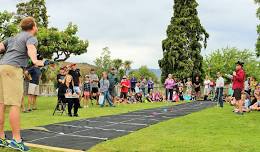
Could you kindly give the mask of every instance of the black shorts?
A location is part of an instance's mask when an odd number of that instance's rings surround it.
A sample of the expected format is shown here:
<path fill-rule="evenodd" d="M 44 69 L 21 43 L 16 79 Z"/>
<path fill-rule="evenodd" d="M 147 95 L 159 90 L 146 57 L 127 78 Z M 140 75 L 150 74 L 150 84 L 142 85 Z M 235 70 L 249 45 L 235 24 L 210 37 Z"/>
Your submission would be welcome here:
<path fill-rule="evenodd" d="M 112 97 L 115 97 L 116 96 L 116 92 L 115 88 L 109 88 L 109 92 Z"/>
<path fill-rule="evenodd" d="M 120 98 L 127 99 L 127 93 L 125 92 L 121 92 L 120 97 Z"/>
<path fill-rule="evenodd" d="M 196 93 L 200 92 L 200 87 L 196 87 L 195 90 Z"/>
<path fill-rule="evenodd" d="M 233 95 L 233 97 L 237 100 L 241 100 L 241 94 L 242 90 L 240 89 L 235 89 Z"/>
<path fill-rule="evenodd" d="M 94 93 L 98 93 L 98 88 L 97 87 L 93 87 L 91 92 Z"/>

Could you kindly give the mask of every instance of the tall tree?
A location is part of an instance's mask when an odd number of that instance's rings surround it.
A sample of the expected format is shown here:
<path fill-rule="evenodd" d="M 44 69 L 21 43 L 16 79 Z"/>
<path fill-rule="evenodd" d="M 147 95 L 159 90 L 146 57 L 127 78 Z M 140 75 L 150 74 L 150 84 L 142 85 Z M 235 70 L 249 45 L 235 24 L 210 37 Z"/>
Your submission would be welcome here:
<path fill-rule="evenodd" d="M 59 31 L 58 29 L 54 28 L 40 28 L 38 33 L 39 47 L 38 45 L 39 51 L 39 52 L 43 57 L 48 58 L 52 58 L 56 61 L 66 61 L 72 54 L 75 55 L 79 55 L 87 52 L 88 42 L 89 41 L 80 40 L 80 38 L 76 35 L 78 30 L 77 26 L 72 24 L 71 22 L 64 31 Z"/>
<path fill-rule="evenodd" d="M 256 44 L 256 54 L 258 58 L 260 55 L 260 25 L 257 25 L 257 30 L 258 36 Z M 258 7 L 256 14 L 258 19 L 260 20 L 260 7 Z M 260 0 L 255 0 L 255 3 L 259 5 L 260 4 Z"/>
<path fill-rule="evenodd" d="M 103 48 L 103 51 L 100 57 L 96 58 L 96 60 L 94 62 L 97 68 L 97 74 L 100 75 L 101 75 L 101 73 L 105 71 L 108 72 L 110 67 L 111 67 L 112 63 L 111 56 L 111 52 L 110 52 L 108 47 L 104 47 L 106 48 Z"/>
<path fill-rule="evenodd" d="M 125 74 L 127 74 L 127 70 L 128 72 L 131 68 L 131 64 L 134 62 L 127 60 L 123 62 L 125 63 L 124 64 Z"/>
<path fill-rule="evenodd" d="M 115 67 L 118 72 L 119 70 L 123 65 L 123 60 L 121 59 L 115 59 L 112 61 L 112 65 L 114 66 L 114 69 Z"/>
<path fill-rule="evenodd" d="M 38 25 L 38 26 L 47 28 L 48 26 L 48 19 L 47 10 L 45 2 L 45 0 L 31 0 L 27 2 L 23 2 L 19 3 L 16 5 L 17 9 L 17 14 L 16 16 L 18 24 L 24 17 L 30 16 L 34 17 Z"/>
<path fill-rule="evenodd" d="M 167 38 L 162 41 L 163 59 L 159 60 L 159 65 L 162 71 L 161 81 L 164 81 L 169 73 L 173 74 L 180 78 L 185 78 L 192 77 L 196 75 L 202 75 L 203 71 L 202 67 L 203 57 L 200 55 L 202 47 L 203 42 L 205 49 L 207 45 L 207 39 L 209 35 L 201 24 L 199 19 L 197 10 L 198 4 L 195 0 L 174 0 L 174 13 L 172 18 L 171 23 L 168 27 L 167 32 Z"/>
<path fill-rule="evenodd" d="M 76 35 L 78 31 L 78 26 L 71 23 L 69 23 L 67 27 L 64 31 L 60 31 L 56 28 L 48 28 L 48 22 L 49 17 L 47 14 L 47 10 L 45 0 L 31 0 L 27 2 L 22 2 L 17 4 L 16 23 L 20 23 L 21 19 L 27 16 L 31 16 L 34 17 L 39 27 L 39 31 L 37 37 L 39 41 L 38 49 L 40 54 L 45 58 L 49 58 L 49 59 L 53 58 L 56 61 L 64 61 L 68 59 L 71 55 L 79 55 L 87 52 L 88 42 L 89 41 L 82 40 Z"/>
<path fill-rule="evenodd" d="M 204 59 L 203 67 L 206 72 L 207 70 L 207 75 L 208 75 L 212 78 L 216 78 L 217 71 L 218 72 L 220 72 L 224 74 L 231 74 L 234 70 L 235 65 L 237 61 L 241 61 L 245 62 L 244 68 L 246 72 L 247 76 L 253 76 L 260 80 L 260 63 L 256 58 L 255 53 L 254 55 L 253 51 L 247 50 L 240 50 L 236 48 L 222 48 L 224 49 L 215 50 Z"/>

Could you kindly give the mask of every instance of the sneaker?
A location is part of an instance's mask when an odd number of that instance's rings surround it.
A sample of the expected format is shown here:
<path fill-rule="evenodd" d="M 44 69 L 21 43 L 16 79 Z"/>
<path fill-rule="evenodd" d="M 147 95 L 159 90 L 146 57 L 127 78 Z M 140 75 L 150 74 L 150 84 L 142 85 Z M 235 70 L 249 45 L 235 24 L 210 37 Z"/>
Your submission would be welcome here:
<path fill-rule="evenodd" d="M 79 117 L 79 115 L 78 114 L 74 114 L 74 117 Z"/>
<path fill-rule="evenodd" d="M 8 147 L 9 144 L 8 143 L 6 139 L 1 139 L 0 137 L 0 147 Z"/>
<path fill-rule="evenodd" d="M 69 117 L 72 117 L 72 114 L 68 114 Z"/>
<path fill-rule="evenodd" d="M 241 112 L 236 112 L 237 115 L 243 115 L 245 113 Z"/>
<path fill-rule="evenodd" d="M 22 140 L 20 143 L 16 142 L 13 138 L 13 140 L 11 140 L 8 146 L 8 147 L 16 150 L 21 150 L 19 151 L 25 152 L 30 150 L 28 146 L 27 148 L 26 144 L 25 146 Z"/>

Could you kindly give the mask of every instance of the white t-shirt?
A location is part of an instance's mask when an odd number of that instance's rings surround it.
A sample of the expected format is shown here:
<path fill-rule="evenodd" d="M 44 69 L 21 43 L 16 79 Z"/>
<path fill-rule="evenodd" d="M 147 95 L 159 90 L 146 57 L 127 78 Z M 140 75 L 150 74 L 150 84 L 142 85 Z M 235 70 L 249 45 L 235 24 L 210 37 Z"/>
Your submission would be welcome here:
<path fill-rule="evenodd" d="M 210 80 L 205 80 L 204 83 L 205 88 L 209 88 L 210 84 Z"/>
<path fill-rule="evenodd" d="M 216 82 L 216 88 L 219 88 L 224 87 L 224 81 L 223 77 L 219 77 Z"/>

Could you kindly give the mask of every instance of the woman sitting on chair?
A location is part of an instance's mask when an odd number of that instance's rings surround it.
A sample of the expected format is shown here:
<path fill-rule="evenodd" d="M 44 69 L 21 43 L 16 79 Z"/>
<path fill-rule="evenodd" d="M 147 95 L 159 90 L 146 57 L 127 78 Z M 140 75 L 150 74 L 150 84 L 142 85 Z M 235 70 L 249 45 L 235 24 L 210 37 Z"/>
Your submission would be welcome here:
<path fill-rule="evenodd" d="M 73 89 L 73 85 L 72 76 L 70 75 L 66 75 L 64 84 L 61 84 L 59 88 L 58 95 L 59 100 L 63 102 L 64 103 L 68 103 L 68 114 L 71 118 L 72 116 L 72 114 L 71 111 L 74 106 L 74 114 L 73 116 L 77 117 L 78 117 L 78 114 L 77 114 L 79 106 L 79 98 L 76 98 L 80 96 L 76 94 Z"/>

